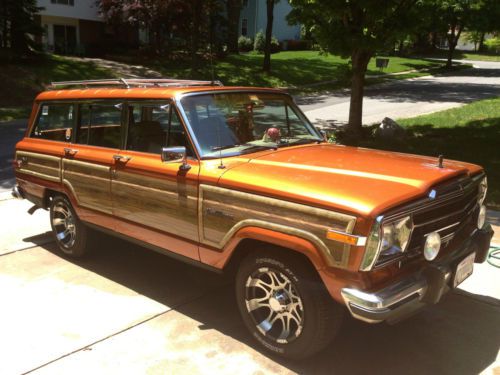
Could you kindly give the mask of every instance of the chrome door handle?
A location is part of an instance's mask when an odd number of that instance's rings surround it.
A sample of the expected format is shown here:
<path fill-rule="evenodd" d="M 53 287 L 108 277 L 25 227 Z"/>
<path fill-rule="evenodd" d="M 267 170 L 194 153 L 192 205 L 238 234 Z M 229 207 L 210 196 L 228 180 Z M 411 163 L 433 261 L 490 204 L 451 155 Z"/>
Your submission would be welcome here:
<path fill-rule="evenodd" d="M 118 162 L 126 163 L 127 162 L 132 158 L 128 156 L 117 155 L 113 155 L 113 159 Z"/>
<path fill-rule="evenodd" d="M 76 154 L 79 151 L 76 149 L 68 148 L 64 148 L 64 153 L 67 155 L 72 155 L 72 156 Z"/>

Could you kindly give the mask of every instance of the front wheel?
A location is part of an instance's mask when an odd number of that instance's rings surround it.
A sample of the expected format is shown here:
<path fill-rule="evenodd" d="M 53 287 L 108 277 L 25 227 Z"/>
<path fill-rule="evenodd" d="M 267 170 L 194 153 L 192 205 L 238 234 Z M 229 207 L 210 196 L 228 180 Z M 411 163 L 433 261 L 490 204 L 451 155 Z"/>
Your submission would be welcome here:
<path fill-rule="evenodd" d="M 315 271 L 305 261 L 292 255 L 268 252 L 264 254 L 255 253 L 246 257 L 239 268 L 236 279 L 236 293 L 238 306 L 245 324 L 257 341 L 268 350 L 287 358 L 300 359 L 311 355 L 322 349 L 333 339 L 341 324 L 341 320 L 344 313 L 343 309 L 333 301 Z"/>
<path fill-rule="evenodd" d="M 54 237 L 60 251 L 67 256 L 76 257 L 81 257 L 86 253 L 87 247 L 87 228 L 78 218 L 70 202 L 66 197 L 58 195 L 51 200 L 50 209 L 50 221 Z"/>

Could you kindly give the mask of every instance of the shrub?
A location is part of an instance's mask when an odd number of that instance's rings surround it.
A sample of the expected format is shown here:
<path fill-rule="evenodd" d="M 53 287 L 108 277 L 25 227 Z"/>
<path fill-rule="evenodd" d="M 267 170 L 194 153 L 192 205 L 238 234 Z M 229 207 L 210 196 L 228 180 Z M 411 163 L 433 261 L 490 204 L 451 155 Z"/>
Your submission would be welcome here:
<path fill-rule="evenodd" d="M 500 53 L 500 37 L 495 37 L 484 41 L 484 43 L 490 52 L 497 53 L 497 54 Z"/>
<path fill-rule="evenodd" d="M 252 50 L 253 46 L 253 42 L 252 39 L 244 36 L 240 36 L 238 39 L 238 50 L 243 52 L 247 52 Z"/>
<path fill-rule="evenodd" d="M 265 43 L 265 36 L 262 30 L 260 30 L 255 36 L 254 44 L 253 48 L 255 51 L 262 52 L 264 51 Z"/>
<path fill-rule="evenodd" d="M 256 34 L 254 44 L 254 50 L 260 52 L 264 52 L 265 46 L 265 37 L 264 32 L 260 31 Z M 271 53 L 275 53 L 280 51 L 281 47 L 276 37 L 272 36 L 271 41 Z"/>

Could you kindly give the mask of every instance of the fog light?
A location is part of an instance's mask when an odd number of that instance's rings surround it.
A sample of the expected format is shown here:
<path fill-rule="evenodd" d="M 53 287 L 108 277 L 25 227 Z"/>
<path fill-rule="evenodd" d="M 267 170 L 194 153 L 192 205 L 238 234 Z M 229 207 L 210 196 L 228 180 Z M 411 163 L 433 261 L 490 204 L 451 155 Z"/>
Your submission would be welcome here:
<path fill-rule="evenodd" d="M 439 252 L 441 245 L 441 237 L 438 232 L 431 232 L 427 237 L 424 248 L 424 256 L 426 260 L 430 261 L 434 260 L 437 256 Z"/>
<path fill-rule="evenodd" d="M 486 207 L 483 205 L 481 205 L 479 213 L 477 223 L 477 227 L 482 230 L 486 222 Z"/>

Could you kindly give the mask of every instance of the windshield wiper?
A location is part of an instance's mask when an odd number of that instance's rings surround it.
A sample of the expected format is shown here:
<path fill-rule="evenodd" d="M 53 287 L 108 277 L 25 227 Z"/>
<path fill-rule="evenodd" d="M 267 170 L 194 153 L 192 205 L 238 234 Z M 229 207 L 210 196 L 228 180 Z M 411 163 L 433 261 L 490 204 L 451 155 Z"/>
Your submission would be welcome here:
<path fill-rule="evenodd" d="M 242 146 L 239 144 L 234 144 L 234 145 L 216 146 L 210 147 L 211 151 L 218 151 L 232 148 Z"/>
<path fill-rule="evenodd" d="M 290 141 L 289 139 L 279 144 L 278 147 L 284 147 L 296 145 L 307 144 L 315 142 L 319 142 L 318 143 L 322 141 L 322 139 L 315 139 L 299 138 L 301 139 L 297 139 L 294 141 Z"/>

